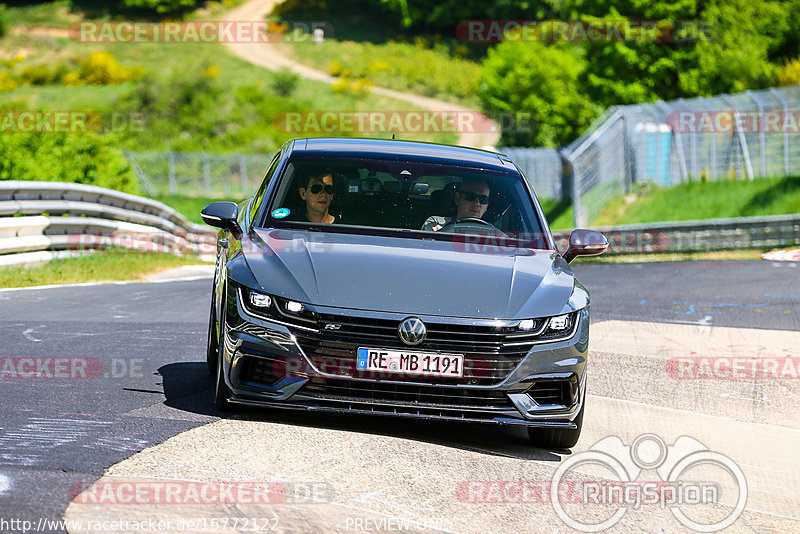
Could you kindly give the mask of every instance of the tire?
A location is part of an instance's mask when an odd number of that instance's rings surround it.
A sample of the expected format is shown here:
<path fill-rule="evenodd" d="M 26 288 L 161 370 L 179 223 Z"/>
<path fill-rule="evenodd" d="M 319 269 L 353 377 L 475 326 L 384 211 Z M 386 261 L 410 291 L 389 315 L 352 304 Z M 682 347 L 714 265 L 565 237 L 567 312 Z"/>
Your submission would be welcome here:
<path fill-rule="evenodd" d="M 215 303 L 212 294 L 207 341 L 207 351 L 206 360 L 208 371 L 212 377 L 216 375 L 217 369 L 218 341 L 216 332 Z"/>
<path fill-rule="evenodd" d="M 220 345 L 217 357 L 215 391 L 214 403 L 216 408 L 220 411 L 224 412 L 228 412 L 232 410 L 231 404 L 228 401 L 230 395 L 230 391 L 225 383 L 223 363 L 225 357 L 221 354 L 222 348 Z"/>
<path fill-rule="evenodd" d="M 215 359 L 215 366 L 216 374 L 214 402 L 215 406 L 219 411 L 226 412 L 231 411 L 232 407 L 228 400 L 231 394 L 225 382 L 224 369 L 224 365 L 225 358 L 223 353 L 224 349 L 224 343 L 220 343 L 218 338 L 216 343 L 217 347 Z M 223 316 L 220 329 L 221 338 L 224 339 L 225 319 L 225 311 L 223 307 Z"/>
<path fill-rule="evenodd" d="M 585 399 L 584 404 L 573 422 L 578 426 L 574 429 L 550 429 L 528 428 L 530 444 L 547 449 L 569 449 L 575 446 L 581 434 L 585 405 Z"/>

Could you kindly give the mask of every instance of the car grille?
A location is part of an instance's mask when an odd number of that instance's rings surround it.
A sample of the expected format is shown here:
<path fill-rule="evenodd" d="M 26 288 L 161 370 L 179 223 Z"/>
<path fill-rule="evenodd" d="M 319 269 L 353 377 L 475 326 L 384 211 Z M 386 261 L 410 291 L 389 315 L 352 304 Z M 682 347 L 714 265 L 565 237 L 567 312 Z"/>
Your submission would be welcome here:
<path fill-rule="evenodd" d="M 509 413 L 519 414 L 504 392 L 487 390 L 425 385 L 415 385 L 340 379 L 312 379 L 299 390 L 298 395 L 344 409 L 366 409 L 373 412 L 392 413 L 412 413 L 420 415 L 441 416 L 447 415 L 454 416 L 473 417 L 482 412 L 486 418 Z"/>
<path fill-rule="evenodd" d="M 556 381 L 544 381 L 535 383 L 525 392 L 541 406 L 548 405 L 561 405 L 570 406 L 569 383 L 565 380 L 560 380 Z"/>
<path fill-rule="evenodd" d="M 416 351 L 425 352 L 459 353 L 464 355 L 464 376 L 460 379 L 421 376 L 417 379 L 429 383 L 451 384 L 455 382 L 476 385 L 496 384 L 506 378 L 527 354 L 535 342 L 542 339 L 534 334 L 519 335 L 510 328 L 480 325 L 434 323 L 426 321 L 427 336 L 424 342 L 414 347 Z M 299 345 L 317 368 L 329 374 L 362 378 L 381 378 L 385 380 L 387 376 L 356 370 L 355 365 L 357 348 L 362 347 L 372 347 L 403 350 L 410 349 L 400 341 L 397 334 L 398 320 L 375 319 L 326 314 L 319 314 L 320 333 L 298 330 L 293 331 Z M 339 324 L 338 330 L 325 330 L 326 324 Z M 539 330 L 543 323 L 534 324 L 534 333 Z M 409 376 L 402 379 L 408 382 Z"/>
<path fill-rule="evenodd" d="M 275 383 L 286 376 L 285 366 L 280 364 L 285 360 L 281 358 L 272 357 L 268 356 L 264 357 L 258 357 L 248 356 L 244 358 L 239 378 L 239 383 L 252 386 L 267 385 L 271 385 Z"/>

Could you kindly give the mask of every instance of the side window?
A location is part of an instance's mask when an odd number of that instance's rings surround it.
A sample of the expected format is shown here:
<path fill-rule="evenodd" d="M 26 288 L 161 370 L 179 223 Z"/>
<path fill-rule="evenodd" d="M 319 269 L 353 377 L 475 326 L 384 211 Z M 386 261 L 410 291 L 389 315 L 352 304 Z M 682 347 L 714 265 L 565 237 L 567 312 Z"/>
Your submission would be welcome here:
<path fill-rule="evenodd" d="M 268 185 L 274 174 L 280 160 L 281 152 L 279 151 L 275 156 L 271 163 L 263 181 L 257 192 L 251 205 L 251 209 L 250 216 L 251 220 L 255 217 L 256 213 L 261 205 Z"/>

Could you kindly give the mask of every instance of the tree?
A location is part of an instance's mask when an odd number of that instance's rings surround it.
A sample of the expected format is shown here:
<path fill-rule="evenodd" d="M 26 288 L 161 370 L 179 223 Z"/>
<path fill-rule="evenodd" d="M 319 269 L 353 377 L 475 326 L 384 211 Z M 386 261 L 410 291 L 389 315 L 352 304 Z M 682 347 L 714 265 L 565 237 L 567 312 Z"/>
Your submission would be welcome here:
<path fill-rule="evenodd" d="M 508 146 L 534 145 L 539 146 L 558 146 L 572 140 L 595 119 L 602 109 L 593 104 L 581 90 L 579 80 L 586 66 L 577 49 L 559 45 L 548 46 L 537 42 L 527 42 L 523 43 L 506 41 L 491 49 L 484 63 L 479 83 L 479 93 L 485 110 L 492 114 L 503 113 L 513 117 L 513 123 L 503 129 L 502 143 Z"/>

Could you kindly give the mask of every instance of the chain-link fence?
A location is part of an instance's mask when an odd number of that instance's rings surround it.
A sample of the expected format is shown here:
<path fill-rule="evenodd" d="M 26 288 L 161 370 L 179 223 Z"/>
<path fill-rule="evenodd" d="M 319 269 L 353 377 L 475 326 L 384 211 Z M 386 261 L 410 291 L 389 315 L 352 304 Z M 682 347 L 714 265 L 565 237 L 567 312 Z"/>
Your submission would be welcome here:
<path fill-rule="evenodd" d="M 575 226 L 590 225 L 610 199 L 630 191 L 631 184 L 649 182 L 668 187 L 691 180 L 749 179 L 786 176 L 800 173 L 800 85 L 741 93 L 612 108 L 582 136 L 562 152 L 573 165 Z"/>
<path fill-rule="evenodd" d="M 568 189 L 570 185 L 564 181 L 568 175 L 562 170 L 562 159 L 557 150 L 544 148 L 503 148 L 499 151 L 509 156 L 520 168 L 531 186 L 539 197 L 560 200 L 571 195 Z"/>
<path fill-rule="evenodd" d="M 500 149 L 518 162 L 542 197 L 561 198 L 557 193 L 560 187 L 563 195 L 572 195 L 575 226 L 585 226 L 592 223 L 611 199 L 630 192 L 632 184 L 648 182 L 667 187 L 691 180 L 752 179 L 800 174 L 800 85 L 741 93 L 610 108 L 577 140 L 561 151 L 564 160 L 570 164 L 565 176 L 556 176 L 553 172 L 563 166 L 555 161 L 557 151 L 544 149 Z M 519 163 L 527 160 L 536 161 L 536 165 Z M 571 178 L 571 190 L 563 188 Z"/>
<path fill-rule="evenodd" d="M 245 198 L 252 195 L 264 176 L 273 155 L 213 154 L 198 152 L 146 152 L 126 151 L 125 154 L 138 176 L 143 187 L 148 195 L 173 195 L 221 197 L 228 198 L 234 197 Z"/>

